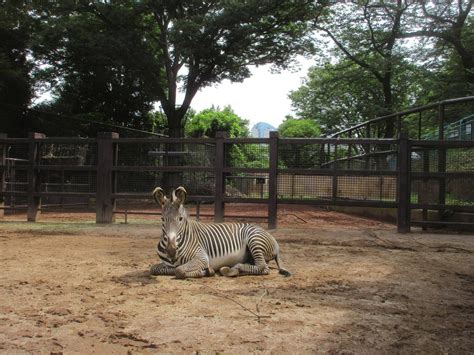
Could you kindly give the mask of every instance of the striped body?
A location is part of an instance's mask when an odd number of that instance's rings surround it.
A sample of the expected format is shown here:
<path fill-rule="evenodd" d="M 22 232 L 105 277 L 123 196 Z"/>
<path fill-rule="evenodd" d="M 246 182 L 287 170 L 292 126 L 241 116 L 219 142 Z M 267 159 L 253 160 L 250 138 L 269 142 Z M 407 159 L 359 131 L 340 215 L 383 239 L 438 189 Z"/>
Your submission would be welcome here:
<path fill-rule="evenodd" d="M 228 276 L 268 274 L 269 268 L 267 262 L 275 259 L 280 273 L 286 276 L 292 275 L 280 265 L 278 244 L 271 234 L 256 225 L 241 223 L 215 223 L 207 224 L 188 219 L 183 203 L 186 197 L 186 190 L 182 187 L 178 187 L 169 200 L 165 195 L 163 189 L 158 187 L 153 191 L 154 200 L 162 206 L 162 236 L 157 247 L 157 251 L 162 263 L 154 265 L 150 268 L 151 275 L 174 275 L 178 278 L 212 276 L 217 269 L 222 275 Z"/>
<path fill-rule="evenodd" d="M 266 262 L 274 259 L 278 254 L 279 249 L 276 240 L 268 233 L 260 227 L 255 225 L 242 223 L 220 223 L 206 224 L 191 220 L 187 220 L 183 224 L 183 228 L 178 232 L 181 237 L 177 246 L 177 253 L 173 262 L 167 253 L 166 246 L 167 241 L 166 237 L 162 238 L 158 244 L 157 249 L 158 254 L 161 260 L 168 265 L 176 267 L 185 264 L 197 256 L 201 255 L 204 269 L 206 266 L 218 271 L 223 266 L 232 267 L 240 263 L 244 263 L 253 262 L 252 254 L 259 248 L 262 252 Z M 252 250 L 249 249 L 249 245 L 252 245 Z M 162 234 L 165 236 L 166 232 Z"/>

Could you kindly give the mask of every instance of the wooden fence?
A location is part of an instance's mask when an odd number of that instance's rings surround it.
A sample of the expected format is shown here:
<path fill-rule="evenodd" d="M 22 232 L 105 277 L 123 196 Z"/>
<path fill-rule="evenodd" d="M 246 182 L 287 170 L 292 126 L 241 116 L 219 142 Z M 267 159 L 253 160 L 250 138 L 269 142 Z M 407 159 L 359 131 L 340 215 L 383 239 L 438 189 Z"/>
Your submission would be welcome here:
<path fill-rule="evenodd" d="M 450 213 L 474 213 L 474 197 L 471 193 L 474 182 L 474 141 L 433 141 L 411 140 L 404 134 L 398 139 L 342 138 L 297 139 L 279 138 L 277 132 L 271 132 L 270 138 L 228 138 L 220 131 L 215 138 L 196 139 L 148 138 L 120 138 L 117 133 L 105 132 L 94 138 L 60 138 L 46 137 L 39 133 L 31 133 L 28 138 L 10 138 L 0 134 L 0 211 L 25 208 L 28 221 L 35 221 L 42 208 L 42 201 L 52 198 L 82 199 L 94 202 L 97 223 L 110 223 L 114 221 L 117 200 L 149 200 L 152 189 L 157 185 L 168 188 L 184 185 L 189 193 L 190 201 L 214 203 L 214 221 L 224 221 L 226 203 L 235 202 L 267 204 L 268 208 L 268 228 L 277 228 L 277 206 L 282 203 L 390 208 L 398 209 L 398 232 L 408 233 L 411 226 L 452 225 L 456 223 L 445 220 Z M 412 218 L 414 209 L 422 211 L 422 218 L 416 221 Z M 24 205 L 12 205 L 12 199 L 24 199 Z M 473 222 L 461 222 L 457 224 L 473 228 Z M 434 221 L 430 211 L 437 211 L 439 217 Z"/>

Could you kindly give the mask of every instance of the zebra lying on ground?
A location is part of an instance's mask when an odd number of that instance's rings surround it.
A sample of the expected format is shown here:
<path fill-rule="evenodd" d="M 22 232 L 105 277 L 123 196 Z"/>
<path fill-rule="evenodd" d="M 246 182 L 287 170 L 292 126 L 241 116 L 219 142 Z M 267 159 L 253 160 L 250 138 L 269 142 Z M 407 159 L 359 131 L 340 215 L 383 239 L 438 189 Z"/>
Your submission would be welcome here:
<path fill-rule="evenodd" d="M 290 272 L 281 266 L 281 260 L 279 256 L 279 246 L 273 236 L 259 226 L 245 223 L 213 223 L 205 224 L 188 218 L 183 205 L 187 195 L 186 190 L 182 187 L 178 187 L 172 194 L 169 200 L 165 195 L 163 189 L 156 187 L 153 192 L 154 199 L 162 208 L 162 236 L 157 246 L 157 251 L 162 262 L 151 267 L 150 271 L 151 275 L 174 275 L 178 278 L 213 276 L 215 270 L 219 270 L 220 274 L 229 277 L 241 275 L 260 275 L 269 273 L 267 262 L 274 259 L 281 275 L 290 276 Z"/>

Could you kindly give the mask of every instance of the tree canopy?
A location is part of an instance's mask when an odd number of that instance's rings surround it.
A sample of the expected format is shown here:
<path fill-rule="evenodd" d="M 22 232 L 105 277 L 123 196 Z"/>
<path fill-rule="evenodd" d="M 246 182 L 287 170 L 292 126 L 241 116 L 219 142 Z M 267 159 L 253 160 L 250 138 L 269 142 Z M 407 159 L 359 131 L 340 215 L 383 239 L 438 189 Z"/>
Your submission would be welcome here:
<path fill-rule="evenodd" d="M 209 108 L 189 116 L 186 125 L 186 135 L 190 137 L 215 137 L 218 131 L 225 131 L 229 137 L 233 138 L 240 137 L 246 137 L 249 135 L 249 131 L 248 127 L 249 121 L 241 118 L 236 114 L 234 112 L 230 106 L 227 106 L 222 109 L 214 107 Z"/>
<path fill-rule="evenodd" d="M 26 14 L 26 6 L 17 4 L 13 5 L 8 2 L 4 2 L 0 7 L 0 132 L 6 133 L 13 136 L 17 136 L 25 134 L 26 126 L 24 119 L 23 111 L 30 103 L 33 94 L 32 81 L 29 75 L 32 65 L 31 61 L 28 58 L 28 52 L 31 34 L 35 25 L 35 21 Z"/>
<path fill-rule="evenodd" d="M 471 11 L 473 0 L 460 0 L 449 2 L 410 2 L 399 0 L 390 2 L 357 1 L 349 3 L 338 3 L 331 5 L 330 10 L 321 17 L 315 27 L 317 31 L 316 47 L 329 49 L 318 52 L 316 65 L 310 69 L 302 86 L 289 95 L 297 117 L 317 120 L 324 134 L 331 133 L 369 119 L 392 113 L 410 106 L 431 102 L 442 99 L 469 95 L 473 93 L 470 58 L 474 56 L 474 42 Z M 383 133 L 387 138 L 394 135 L 394 121 L 386 121 Z"/>
<path fill-rule="evenodd" d="M 276 0 L 262 2 L 248 1 L 198 1 L 194 0 L 172 1 L 145 1 L 120 0 L 112 2 L 77 2 L 71 1 L 38 3 L 31 12 L 43 23 L 43 31 L 38 31 L 35 52 L 36 60 L 42 63 L 39 77 L 46 84 L 55 86 L 55 92 L 58 99 L 55 104 L 72 111 L 99 112 L 109 119 L 135 126 L 136 117 L 142 118 L 153 101 L 159 101 L 167 120 L 169 136 L 184 136 L 185 116 L 196 93 L 202 88 L 224 80 L 241 81 L 250 76 L 249 65 L 271 64 L 280 68 L 287 66 L 295 55 L 311 52 L 310 24 L 316 20 L 323 7 L 314 1 L 283 2 Z"/>
<path fill-rule="evenodd" d="M 318 137 L 321 133 L 320 129 L 314 120 L 306 119 L 301 119 L 299 120 L 289 117 L 278 127 L 278 131 L 281 137 L 295 138 L 293 137 L 309 138 Z"/>

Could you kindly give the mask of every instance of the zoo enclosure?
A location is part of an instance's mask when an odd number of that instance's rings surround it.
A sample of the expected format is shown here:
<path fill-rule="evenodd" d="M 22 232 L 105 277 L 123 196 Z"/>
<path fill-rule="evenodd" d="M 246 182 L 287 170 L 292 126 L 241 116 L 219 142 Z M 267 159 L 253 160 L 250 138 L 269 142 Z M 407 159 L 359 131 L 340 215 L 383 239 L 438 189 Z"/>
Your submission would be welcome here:
<path fill-rule="evenodd" d="M 405 135 L 398 139 L 362 138 L 325 138 L 313 139 L 279 138 L 275 131 L 268 138 L 228 138 L 221 132 L 214 138 L 197 139 L 145 138 L 121 138 L 115 133 L 101 133 L 95 138 L 50 138 L 38 133 L 31 133 L 28 138 L 0 138 L 0 195 L 3 199 L 0 210 L 26 209 L 28 221 L 35 221 L 39 212 L 51 206 L 84 204 L 95 210 L 97 223 L 112 223 L 117 212 L 116 201 L 140 201 L 152 199 L 150 194 L 155 185 L 168 189 L 182 185 L 187 189 L 190 201 L 214 204 L 214 220 L 224 221 L 226 202 L 265 203 L 268 207 L 268 227 L 275 228 L 277 224 L 277 206 L 281 203 L 397 208 L 399 232 L 409 232 L 410 226 L 457 225 L 474 226 L 472 222 L 451 222 L 450 215 L 457 213 L 474 213 L 474 141 L 434 141 L 412 140 Z"/>

